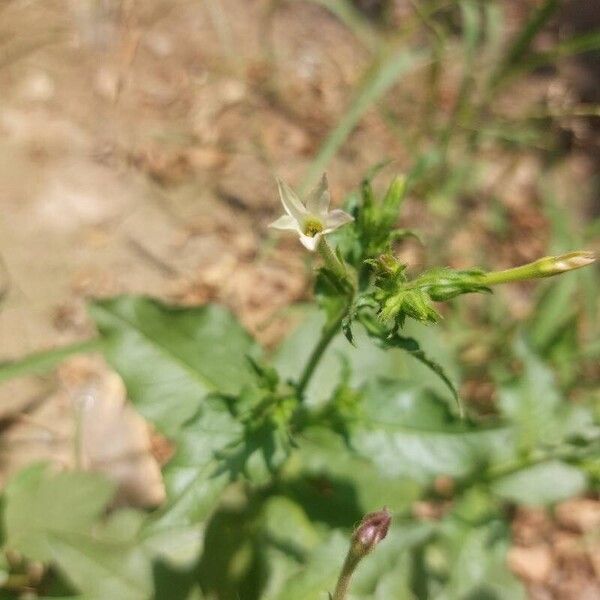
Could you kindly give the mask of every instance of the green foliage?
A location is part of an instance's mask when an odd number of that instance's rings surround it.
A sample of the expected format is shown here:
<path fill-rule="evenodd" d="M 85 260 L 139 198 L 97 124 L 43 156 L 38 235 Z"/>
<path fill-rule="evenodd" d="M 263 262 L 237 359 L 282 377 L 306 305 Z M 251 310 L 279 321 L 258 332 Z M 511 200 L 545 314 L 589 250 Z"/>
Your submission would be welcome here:
<path fill-rule="evenodd" d="M 104 480 L 93 475 L 85 473 L 61 473 L 51 476 L 47 465 L 39 464 L 22 471 L 10 483 L 5 492 L 6 505 L 4 512 L 4 523 L 8 545 L 34 560 L 47 561 L 53 558 L 53 545 L 57 539 L 62 540 L 71 538 L 90 528 L 104 509 L 114 492 L 113 486 Z"/>
<path fill-rule="evenodd" d="M 386 163 L 375 166 L 345 205 L 355 220 L 328 237 L 333 245 L 316 275 L 315 298 L 322 312 L 308 310 L 302 323 L 269 357 L 223 307 L 177 308 L 140 296 L 91 302 L 90 310 L 99 338 L 0 365 L 0 380 L 49 370 L 74 352 L 100 351 L 124 380 L 131 403 L 174 444 L 175 454 L 163 468 L 168 500 L 158 509 L 147 513 L 111 507 L 114 486 L 97 474 L 53 471 L 46 465 L 30 465 L 9 482 L 2 499 L 2 541 L 8 553 L 0 553 L 0 593 L 37 593 L 37 597 L 140 600 L 154 598 L 240 600 L 324 600 L 334 587 L 353 525 L 366 513 L 387 505 L 394 513 L 393 526 L 382 544 L 361 563 L 351 590 L 355 600 L 519 599 L 524 589 L 506 569 L 505 552 L 510 542 L 509 504 L 550 505 L 600 485 L 600 415 L 597 392 L 582 375 L 598 367 L 598 277 L 591 269 L 543 285 L 538 304 L 520 332 L 516 330 L 499 298 L 487 298 L 477 315 L 453 311 L 443 334 L 441 304 L 468 294 L 490 293 L 493 284 L 545 276 L 534 264 L 502 272 L 434 266 L 416 274 L 397 258 L 398 245 L 415 233 L 399 226 L 399 214 L 408 194 L 427 200 L 431 213 L 444 217 L 437 245 L 463 224 L 461 196 L 468 194 L 489 203 L 498 236 L 510 233 L 510 222 L 488 190 L 478 184 L 486 153 L 496 157 L 500 148 L 528 149 L 549 144 L 549 121 L 542 107 L 524 116 L 503 116 L 499 93 L 518 75 L 569 55 L 600 48 L 598 32 L 563 40 L 539 53 L 534 40 L 560 7 L 556 0 L 541 1 L 507 41 L 502 2 L 413 2 L 414 14 L 399 28 L 385 30 L 385 12 L 377 24 L 367 22 L 347 0 L 313 0 L 333 13 L 364 45 L 366 67 L 339 121 L 327 133 L 304 179 L 305 187 L 316 179 L 371 109 L 400 141 L 414 165 L 407 175 L 395 177 L 379 198 L 372 182 Z M 484 416 L 472 405 L 464 416 L 458 392 L 466 370 L 453 350 L 469 335 L 487 350 L 491 361 L 476 374 L 495 381 L 495 402 Z M 553 252 L 562 253 L 584 245 L 598 230 L 597 223 L 575 236 L 564 212 L 546 192 L 542 196 L 552 226 Z M 397 85 L 420 71 L 427 71 L 412 123 L 398 120 L 395 107 L 414 84 Z M 439 502 L 440 516 L 429 522 L 412 516 L 415 501 Z M 459 59 L 457 94 L 447 108 L 445 68 Z M 41 582 L 30 582 L 27 568 L 39 560 L 51 567 Z M 434 258 L 445 254 L 432 240 Z M 452 400 L 459 402 L 460 416 L 454 413 Z"/>
<path fill-rule="evenodd" d="M 600 437 L 597 415 L 586 405 L 570 406 L 552 371 L 537 352 L 547 352 L 559 334 L 538 320 L 531 323 L 530 334 L 517 335 L 510 356 L 519 369 L 497 369 L 499 414 L 485 422 L 453 413 L 449 397 L 458 401 L 456 360 L 449 351 L 440 351 L 439 336 L 424 325 L 439 323 L 439 314 L 433 303 L 474 292 L 489 292 L 489 284 L 538 275 L 538 262 L 504 272 L 431 268 L 409 279 L 406 267 L 394 257 L 394 245 L 402 236 L 393 230 L 406 185 L 396 178 L 381 201 L 376 200 L 368 178 L 354 207 L 355 222 L 340 237 L 336 254 L 327 249 L 326 264 L 316 275 L 315 294 L 322 313 L 307 311 L 306 320 L 270 356 L 262 351 L 230 313 L 219 307 L 173 308 L 147 298 L 126 297 L 94 302 L 89 309 L 100 333 L 99 347 L 125 381 L 131 401 L 153 424 L 169 436 L 177 450 L 163 471 L 167 492 L 166 504 L 150 514 L 129 510 L 108 511 L 113 489 L 101 476 L 83 473 L 53 473 L 43 465 L 23 470 L 6 489 L 3 514 L 6 548 L 21 553 L 25 560 L 52 564 L 56 594 L 81 593 L 87 598 L 114 597 L 139 600 L 165 593 L 192 600 L 204 597 L 256 599 L 322 598 L 333 587 L 348 544 L 347 531 L 366 513 L 388 505 L 394 509 L 396 523 L 379 550 L 366 557 L 354 581 L 355 598 L 519 598 L 522 588 L 506 570 L 504 556 L 509 540 L 505 503 L 549 505 L 584 491 L 599 476 L 593 461 Z M 411 518 L 411 504 L 419 499 L 436 500 L 439 478 L 450 481 L 451 508 L 433 524 Z M 573 290 L 569 288 L 540 306 L 552 316 Z M 1 576 L 8 584 L 16 577 L 9 563 Z M 543 265 L 560 263 L 561 257 L 545 259 Z"/>
<path fill-rule="evenodd" d="M 561 461 L 547 461 L 498 478 L 493 485 L 494 492 L 501 497 L 516 503 L 528 505 L 536 505 L 553 504 L 577 495 L 585 491 L 587 483 L 585 475 L 582 470 Z"/>
<path fill-rule="evenodd" d="M 143 522 L 143 514 L 127 510 L 116 512 L 106 522 L 101 522 L 100 517 L 113 493 L 113 487 L 100 476 L 83 473 L 51 473 L 46 465 L 36 465 L 21 472 L 9 485 L 6 491 L 4 522 L 8 547 L 21 553 L 30 560 L 52 561 L 75 588 L 90 598 L 116 597 L 133 600 L 148 597 L 151 590 L 152 556 L 146 551 L 139 535 Z"/>
<path fill-rule="evenodd" d="M 510 432 L 505 426 L 486 429 L 475 428 L 451 416 L 445 403 L 426 390 L 407 386 L 398 381 L 380 380 L 371 383 L 365 388 L 361 415 L 353 427 L 352 445 L 357 451 L 375 462 L 380 471 L 390 476 L 408 476 L 418 481 L 430 481 L 437 475 L 443 474 L 458 478 L 464 478 L 486 467 L 489 463 L 510 452 Z"/>
<path fill-rule="evenodd" d="M 204 399 L 212 392 L 235 394 L 251 379 L 251 371 L 246 356 L 256 351 L 251 339 L 225 309 L 215 306 L 186 309 L 169 307 L 148 298 L 122 297 L 110 300 L 96 301 L 90 307 L 90 312 L 105 341 L 105 356 L 124 379 L 130 396 L 142 414 L 165 433 L 172 434 L 186 421 L 199 411 L 205 410 Z"/>

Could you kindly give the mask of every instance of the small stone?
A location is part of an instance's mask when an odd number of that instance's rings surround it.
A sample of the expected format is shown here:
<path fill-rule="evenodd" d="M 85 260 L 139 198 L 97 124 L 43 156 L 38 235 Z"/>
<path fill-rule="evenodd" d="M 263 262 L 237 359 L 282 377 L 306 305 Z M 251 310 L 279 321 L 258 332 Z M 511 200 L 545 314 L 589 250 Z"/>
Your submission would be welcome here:
<path fill-rule="evenodd" d="M 563 527 L 582 532 L 588 532 L 600 529 L 600 501 L 583 498 L 579 498 L 566 501 L 557 506 L 555 511 L 556 519 Z"/>
<path fill-rule="evenodd" d="M 553 566 L 552 556 L 549 547 L 541 544 L 535 546 L 527 547 L 515 546 L 509 550 L 507 559 L 510 570 L 518 576 L 528 581 L 536 583 L 544 582 L 549 576 Z"/>

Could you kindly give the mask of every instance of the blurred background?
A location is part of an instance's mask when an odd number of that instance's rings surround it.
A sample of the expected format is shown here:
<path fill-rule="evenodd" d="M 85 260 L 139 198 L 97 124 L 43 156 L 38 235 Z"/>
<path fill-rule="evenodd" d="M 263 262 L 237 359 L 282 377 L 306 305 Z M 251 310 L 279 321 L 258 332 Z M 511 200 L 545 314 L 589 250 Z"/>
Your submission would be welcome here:
<path fill-rule="evenodd" d="M 509 268 L 547 254 L 583 248 L 598 251 L 600 230 L 600 5 L 593 0 L 490 0 L 483 2 L 437 0 L 0 0 L 0 362 L 89 339 L 94 330 L 85 310 L 85 298 L 138 292 L 191 306 L 216 300 L 229 306 L 256 337 L 273 348 L 296 322 L 288 305 L 309 299 L 311 265 L 296 238 L 274 235 L 266 227 L 280 212 L 273 175 L 281 176 L 298 189 L 307 191 L 326 170 L 335 204 L 341 204 L 375 163 L 390 161 L 374 184 L 383 188 L 393 173 L 411 173 L 415 183 L 399 221 L 403 227 L 419 229 L 424 243 L 409 241 L 397 250 L 412 270 L 439 264 L 457 267 Z M 465 400 L 479 416 L 495 413 L 496 380 L 510 369 L 509 339 L 516 329 L 525 327 L 569 401 L 599 399 L 598 272 L 591 268 L 553 283 L 509 285 L 490 297 L 462 300 L 446 310 L 443 339 L 455 358 Z M 125 402 L 121 384 L 100 360 L 80 356 L 49 375 L 12 379 L 0 387 L 1 449 L 0 482 L 33 460 L 45 457 L 70 466 L 75 459 L 69 447 L 51 436 L 70 435 L 70 399 L 95 380 L 95 393 L 116 399 L 87 439 L 89 464 L 100 466 L 107 439 L 120 439 L 124 449 L 143 447 L 147 453 L 119 468 L 123 504 L 154 506 L 164 497 L 159 467 L 173 451 L 166 440 L 148 431 Z M 511 566 L 534 598 L 600 598 L 600 555 L 555 541 L 581 539 L 600 526 L 600 503 L 591 492 L 552 516 L 542 509 L 517 509 L 513 521 L 515 546 Z"/>

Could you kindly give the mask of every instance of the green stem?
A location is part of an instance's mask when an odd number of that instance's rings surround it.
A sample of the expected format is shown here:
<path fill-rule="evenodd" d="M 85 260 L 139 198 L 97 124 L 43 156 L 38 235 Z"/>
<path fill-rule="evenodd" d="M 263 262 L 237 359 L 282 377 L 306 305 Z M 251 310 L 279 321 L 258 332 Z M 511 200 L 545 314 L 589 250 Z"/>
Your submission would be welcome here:
<path fill-rule="evenodd" d="M 337 582 L 335 590 L 332 597 L 332 600 L 346 600 L 349 589 L 352 576 L 356 568 L 362 557 L 353 551 L 352 546 L 347 555 Z"/>
<path fill-rule="evenodd" d="M 301 376 L 297 386 L 298 394 L 301 398 L 323 354 L 333 338 L 339 332 L 343 320 L 348 310 L 348 305 L 346 304 L 337 316 L 332 320 L 325 324 L 318 342 L 310 356 Z M 349 275 L 345 266 L 335 254 L 327 242 L 324 236 L 320 238 L 318 246 L 318 250 L 327 268 L 333 272 L 339 277 L 344 280 L 349 281 Z"/>
<path fill-rule="evenodd" d="M 298 396 L 302 396 L 323 354 L 333 338 L 338 332 L 340 328 L 347 311 L 345 306 L 344 310 L 333 320 L 325 325 L 318 342 L 310 356 L 298 383 L 297 388 Z"/>
<path fill-rule="evenodd" d="M 590 448 L 575 448 L 571 447 L 563 448 L 559 448 L 554 451 L 545 453 L 538 456 L 529 457 L 503 464 L 498 465 L 489 469 L 487 473 L 483 475 L 484 480 L 491 482 L 524 469 L 532 467 L 542 463 L 556 460 L 561 461 L 572 461 L 579 460 L 596 455 L 598 448 L 594 446 Z"/>

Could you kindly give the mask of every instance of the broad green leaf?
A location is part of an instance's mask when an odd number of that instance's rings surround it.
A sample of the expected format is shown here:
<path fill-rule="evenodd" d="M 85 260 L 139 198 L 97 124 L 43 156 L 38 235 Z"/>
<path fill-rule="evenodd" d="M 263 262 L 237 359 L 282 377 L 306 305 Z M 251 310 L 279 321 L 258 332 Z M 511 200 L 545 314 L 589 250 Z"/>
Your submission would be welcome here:
<path fill-rule="evenodd" d="M 297 572 L 288 579 L 280 593 L 272 596 L 273 600 L 326 600 L 328 592 L 333 592 L 338 574 L 348 550 L 349 538 L 336 531 L 327 542 L 315 549 L 304 566 L 299 567 Z"/>
<path fill-rule="evenodd" d="M 412 570 L 412 562 L 409 554 L 404 553 L 397 558 L 393 569 L 389 569 L 377 577 L 377 584 L 373 593 L 362 595 L 363 600 L 387 600 L 391 598 L 395 600 L 415 600 L 415 596 L 411 588 Z M 359 575 L 363 573 L 364 569 L 360 568 Z"/>
<path fill-rule="evenodd" d="M 298 448 L 285 475 L 285 479 L 282 485 L 287 493 L 297 499 L 313 521 L 322 521 L 334 526 L 350 526 L 359 520 L 365 513 L 377 510 L 385 505 L 395 512 L 409 509 L 412 502 L 418 499 L 422 491 L 422 487 L 414 481 L 404 477 L 390 476 L 379 471 L 375 462 L 360 456 L 343 441 L 340 436 L 322 428 L 310 428 L 297 440 Z"/>
<path fill-rule="evenodd" d="M 0 552 L 0 590 L 8 579 L 10 574 L 10 566 L 7 559 L 5 552 Z"/>
<path fill-rule="evenodd" d="M 436 530 L 436 526 L 431 523 L 421 523 L 411 522 L 395 524 L 393 523 L 387 536 L 377 547 L 374 552 L 361 563 L 357 571 L 352 588 L 353 593 L 359 598 L 366 600 L 373 598 L 402 598 L 401 594 L 412 600 L 412 596 L 406 596 L 409 581 L 411 574 L 411 566 L 407 561 L 407 553 L 426 542 Z M 385 596 L 392 591 L 397 595 Z"/>
<path fill-rule="evenodd" d="M 114 486 L 101 476 L 89 473 L 75 472 L 52 473 L 46 464 L 37 464 L 18 473 L 10 482 L 5 491 L 4 525 L 6 532 L 6 545 L 33 560 L 46 561 L 53 559 L 53 544 L 57 539 L 61 539 L 68 535 L 75 535 L 88 530 L 101 514 L 114 493 Z"/>
<path fill-rule="evenodd" d="M 483 524 L 494 518 L 501 516 L 501 503 L 493 495 L 490 491 L 489 487 L 483 483 L 476 483 L 469 486 L 457 496 L 452 508 L 452 516 L 456 518 L 465 524 L 475 526 Z"/>
<path fill-rule="evenodd" d="M 292 500 L 281 496 L 274 496 L 267 500 L 263 505 L 261 518 L 262 526 L 261 536 L 263 540 L 263 549 L 266 553 L 266 559 L 268 570 L 268 578 L 261 596 L 262 600 L 272 600 L 280 597 L 288 579 L 302 568 L 302 564 L 307 561 L 312 551 L 323 542 L 323 537 L 317 530 L 301 506 Z"/>
<path fill-rule="evenodd" d="M 207 598 L 247 598 L 253 600 L 260 598 L 259 592 L 263 589 L 267 575 L 267 566 L 264 560 L 265 542 L 261 534 L 258 518 L 264 498 L 262 495 L 248 496 L 243 493 L 243 486 L 233 486 L 229 493 L 229 502 L 225 501 L 220 508 L 211 518 L 205 532 L 205 549 L 197 570 L 199 580 Z"/>
<path fill-rule="evenodd" d="M 317 404 L 329 398 L 339 382 L 343 367 L 342 357 L 346 358 L 351 377 L 349 384 L 355 386 L 362 384 L 371 376 L 389 374 L 393 372 L 400 374 L 408 372 L 400 352 L 386 352 L 376 347 L 358 327 L 355 333 L 355 348 L 340 334 L 332 342 L 315 371 L 305 393 L 305 398 L 309 404 Z M 299 326 L 282 344 L 275 353 L 274 364 L 283 379 L 298 379 L 319 337 L 324 321 L 324 316 L 316 311 L 307 311 L 306 317 Z"/>
<path fill-rule="evenodd" d="M 346 361 L 350 375 L 349 385 L 357 387 L 378 376 L 399 378 L 404 380 L 425 384 L 441 394 L 447 394 L 446 385 L 436 377 L 432 377 L 430 369 L 401 349 L 384 350 L 375 345 L 360 326 L 353 329 L 355 346 L 353 346 L 340 334 L 334 339 L 314 373 L 305 393 L 308 404 L 318 404 L 330 398 L 340 380 L 343 362 Z M 316 311 L 307 311 L 306 317 L 292 334 L 277 348 L 273 361 L 283 379 L 297 379 L 315 345 L 325 318 Z M 457 368 L 452 357 L 439 342 L 439 332 L 433 333 L 431 329 L 416 323 L 406 327 L 406 333 L 418 339 L 422 349 L 432 360 L 439 364 L 452 379 L 458 380 Z"/>
<path fill-rule="evenodd" d="M 586 476 L 580 469 L 560 461 L 548 461 L 515 472 L 495 480 L 492 485 L 492 489 L 498 496 L 519 504 L 536 505 L 544 505 L 559 502 L 582 493 L 586 488 Z"/>
<path fill-rule="evenodd" d="M 243 432 L 241 424 L 233 418 L 220 399 L 208 398 L 209 409 L 182 427 L 177 438 L 177 453 L 164 469 L 164 476 L 168 497 L 168 503 L 165 509 L 157 515 L 149 527 L 155 535 L 166 528 L 191 526 L 202 522 L 212 512 L 229 480 L 227 473 L 218 474 L 219 464 L 215 454 L 242 436 Z"/>
<path fill-rule="evenodd" d="M 97 301 L 90 306 L 90 311 L 105 341 L 105 355 L 124 380 L 130 397 L 142 414 L 167 434 L 174 434 L 182 424 L 203 407 L 203 398 L 213 390 L 234 395 L 251 379 L 246 356 L 257 351 L 250 337 L 226 309 L 212 305 L 195 308 L 174 308 L 148 298 L 123 296 L 114 299 Z"/>
<path fill-rule="evenodd" d="M 410 476 L 419 481 L 427 481 L 439 474 L 445 474 L 455 477 L 466 477 L 496 460 L 512 455 L 511 432 L 508 427 L 474 427 L 452 417 L 445 403 L 421 387 L 409 386 L 401 382 L 389 380 L 376 380 L 364 388 L 363 413 L 353 426 L 351 437 L 352 446 L 361 454 L 374 462 L 385 476 Z"/>
<path fill-rule="evenodd" d="M 461 401 L 455 386 L 444 370 L 442 366 L 430 358 L 422 349 L 417 341 L 414 338 L 402 336 L 397 334 L 392 337 L 392 341 L 393 345 L 407 352 L 412 356 L 430 369 L 437 376 L 442 380 L 451 393 L 457 405 L 460 415 L 464 417 L 464 409 Z"/>
<path fill-rule="evenodd" d="M 561 396 L 555 384 L 553 373 L 530 349 L 521 338 L 515 346 L 516 353 L 523 363 L 523 372 L 521 377 L 512 384 L 501 386 L 499 394 L 499 404 L 502 411 L 514 424 L 517 430 L 519 447 L 524 451 L 530 451 L 540 444 L 552 445 L 560 441 L 563 435 L 567 408 L 561 402 Z"/>
<path fill-rule="evenodd" d="M 410 524 L 393 526 L 385 539 L 378 546 L 375 551 L 361 562 L 354 576 L 351 590 L 353 599 L 368 600 L 374 598 L 401 598 L 397 596 L 385 597 L 384 592 L 391 589 L 397 590 L 401 585 L 405 590 L 408 571 L 406 561 L 406 552 L 425 541 L 431 534 L 433 526 L 429 524 L 415 524 Z M 295 573 L 292 564 L 286 565 L 289 578 L 283 583 L 278 591 L 271 590 L 268 600 L 326 600 L 328 591 L 332 593 L 350 543 L 350 531 L 345 535 L 335 532 L 323 543 L 315 548 L 304 564 L 296 564 Z M 283 558 L 275 556 L 274 560 L 276 564 Z"/>
<path fill-rule="evenodd" d="M 497 600 L 519 600 L 525 597 L 523 587 L 506 567 L 506 554 L 509 544 L 507 527 L 503 522 L 493 521 L 489 525 L 473 528 L 451 520 L 446 525 L 445 542 L 449 565 L 449 581 L 444 590 L 434 595 L 441 600 L 453 600 L 459 598 L 486 598 Z"/>
<path fill-rule="evenodd" d="M 301 556 L 307 554 L 321 542 L 321 537 L 301 506 L 292 500 L 282 496 L 274 496 L 266 500 L 262 508 L 262 517 L 264 530 L 271 543 L 276 543 L 279 547 L 288 548 L 297 556 Z"/>
<path fill-rule="evenodd" d="M 155 527 L 154 521 L 147 520 L 141 530 L 140 535 L 140 542 L 149 554 L 175 569 L 189 568 L 197 559 L 202 549 L 204 529 L 203 524 Z"/>
<path fill-rule="evenodd" d="M 101 600 L 108 598 L 117 598 L 124 600 L 148 600 L 152 594 L 152 557 L 144 551 L 138 536 L 143 518 L 143 514 L 130 511 L 123 511 L 114 515 L 104 526 L 96 527 L 93 533 L 72 533 L 53 538 L 51 543 L 53 559 L 70 582 L 84 594 L 86 598 Z"/>
<path fill-rule="evenodd" d="M 123 510 L 115 513 L 104 523 L 100 519 L 114 491 L 114 487 L 99 475 L 77 472 L 54 473 L 45 465 L 35 465 L 20 472 L 7 486 L 4 524 L 7 534 L 7 546 L 22 553 L 27 559 L 52 562 L 72 585 L 90 599 L 119 598 L 125 600 L 143 600 L 151 597 L 152 567 L 152 556 L 143 546 L 138 535 L 144 518 L 143 514 L 132 510 Z"/>

